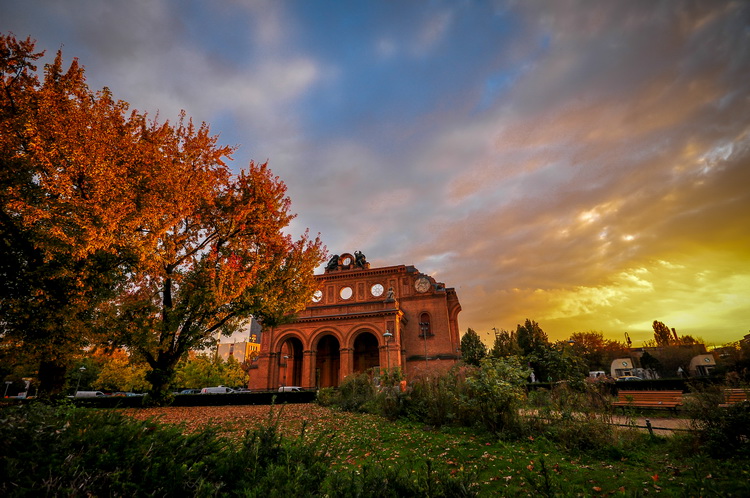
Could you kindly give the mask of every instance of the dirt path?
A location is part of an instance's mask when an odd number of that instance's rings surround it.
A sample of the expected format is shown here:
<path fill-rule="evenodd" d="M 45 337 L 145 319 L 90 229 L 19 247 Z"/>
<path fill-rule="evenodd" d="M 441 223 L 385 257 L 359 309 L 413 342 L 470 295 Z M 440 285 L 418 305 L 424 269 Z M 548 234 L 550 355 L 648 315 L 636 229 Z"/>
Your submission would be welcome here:
<path fill-rule="evenodd" d="M 614 415 L 612 419 L 613 424 L 620 426 L 627 426 L 634 425 L 642 431 L 648 431 L 648 421 L 651 425 L 654 434 L 662 436 L 670 436 L 674 434 L 691 429 L 691 419 L 671 418 L 631 417 Z"/>

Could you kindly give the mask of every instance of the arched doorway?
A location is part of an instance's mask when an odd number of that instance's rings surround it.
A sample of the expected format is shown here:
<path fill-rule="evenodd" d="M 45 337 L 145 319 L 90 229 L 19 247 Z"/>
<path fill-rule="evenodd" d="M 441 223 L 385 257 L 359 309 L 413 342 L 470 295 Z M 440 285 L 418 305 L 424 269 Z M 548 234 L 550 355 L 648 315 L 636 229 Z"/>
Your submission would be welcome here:
<path fill-rule="evenodd" d="M 337 387 L 339 383 L 340 355 L 340 343 L 333 335 L 325 335 L 318 341 L 316 359 L 316 365 L 315 369 L 316 375 L 316 383 L 317 387 Z"/>
<path fill-rule="evenodd" d="M 371 332 L 362 332 L 356 338 L 354 342 L 353 372 L 365 372 L 372 368 L 380 366 L 379 351 L 379 346 L 377 338 Z"/>
<path fill-rule="evenodd" d="M 301 386 L 302 374 L 303 347 L 300 338 L 292 337 L 282 343 L 279 358 L 279 379 L 280 385 L 287 386 Z"/>

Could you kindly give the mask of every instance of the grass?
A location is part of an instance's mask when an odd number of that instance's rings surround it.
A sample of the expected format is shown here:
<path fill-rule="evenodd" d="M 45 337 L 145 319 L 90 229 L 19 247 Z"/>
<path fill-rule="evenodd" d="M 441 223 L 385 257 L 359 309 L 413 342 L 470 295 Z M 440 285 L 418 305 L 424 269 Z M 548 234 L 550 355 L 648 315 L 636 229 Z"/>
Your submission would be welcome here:
<path fill-rule="evenodd" d="M 679 436 L 669 438 L 651 437 L 642 432 L 624 429 L 613 444 L 585 451 L 566 450 L 543 435 L 519 437 L 515 440 L 501 440 L 482 431 L 463 428 L 434 429 L 419 423 L 404 421 L 390 421 L 374 415 L 340 412 L 315 405 L 288 405 L 274 408 L 282 433 L 295 438 L 303 429 L 311 437 L 325 433 L 335 434 L 329 450 L 333 469 L 338 472 L 364 472 L 373 468 L 389 468 L 411 472 L 416 478 L 433 472 L 468 477 L 474 484 L 472 490 L 482 496 L 504 495 L 633 496 L 657 493 L 668 496 L 750 496 L 750 461 L 738 459 L 724 461 L 693 454 L 686 446 L 689 441 Z M 270 407 L 169 408 L 125 411 L 130 415 L 140 418 L 156 417 L 167 423 L 186 423 L 183 430 L 188 431 L 209 425 L 219 429 L 224 436 L 237 439 L 244 431 L 267 423 Z"/>
<path fill-rule="evenodd" d="M 66 495 L 171 496 L 279 496 L 283 495 L 368 496 L 635 496 L 658 494 L 668 496 L 750 496 L 750 458 L 712 459 L 695 446 L 695 439 L 684 436 L 656 437 L 631 429 L 593 434 L 602 427 L 584 420 L 563 421 L 554 426 L 539 426 L 536 434 L 493 436 L 483 430 L 453 427 L 434 428 L 414 421 L 391 421 L 375 415 L 349 413 L 314 405 L 190 407 L 107 410 L 81 408 L 32 406 L 0 409 L 0 494 L 10 496 Z"/>

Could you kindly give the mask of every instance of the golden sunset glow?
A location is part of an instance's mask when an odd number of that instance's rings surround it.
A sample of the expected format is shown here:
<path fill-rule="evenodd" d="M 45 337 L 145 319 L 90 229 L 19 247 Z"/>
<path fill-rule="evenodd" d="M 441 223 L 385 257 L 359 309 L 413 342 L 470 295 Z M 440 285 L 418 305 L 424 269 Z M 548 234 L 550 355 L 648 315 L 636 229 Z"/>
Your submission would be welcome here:
<path fill-rule="evenodd" d="M 205 120 L 224 144 L 239 145 L 233 163 L 264 162 L 288 185 L 296 218 L 289 232 L 317 231 L 331 253 L 363 251 L 374 267 L 411 263 L 457 291 L 461 303 L 460 330 L 471 327 L 488 339 L 493 328 L 513 329 L 527 318 L 537 321 L 553 341 L 593 329 L 621 341 L 627 331 L 636 346 L 651 338 L 654 319 L 715 345 L 739 339 L 750 332 L 750 6 L 749 2 L 455 2 L 342 5 L 335 2 L 239 2 L 208 10 L 198 2 L 109 2 L 78 9 L 51 2 L 38 9 L 34 2 L 5 2 L 0 29 L 37 39 L 39 47 L 81 59 L 91 88 L 107 87 L 135 108 L 172 119 L 183 109 L 198 121 Z"/>

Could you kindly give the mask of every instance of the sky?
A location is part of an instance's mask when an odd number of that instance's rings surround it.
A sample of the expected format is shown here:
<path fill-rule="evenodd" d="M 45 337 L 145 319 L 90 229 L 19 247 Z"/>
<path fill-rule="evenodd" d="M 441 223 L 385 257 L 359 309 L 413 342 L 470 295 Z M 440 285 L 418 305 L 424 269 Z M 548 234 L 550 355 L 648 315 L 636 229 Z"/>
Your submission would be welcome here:
<path fill-rule="evenodd" d="M 373 267 L 408 264 L 456 289 L 462 308 L 458 323 L 462 331 L 472 328 L 490 341 L 493 328 L 511 330 L 528 318 L 537 322 L 552 340 L 566 339 L 574 332 L 596 331 L 621 342 L 628 333 L 635 347 L 652 338 L 655 319 L 715 346 L 750 334 L 750 2 L 612 1 L 312 1 L 70 0 L 66 1 L 0 0 L 0 33 L 33 38 L 49 59 L 60 49 L 66 62 L 78 57 L 93 91 L 109 86 L 115 97 L 161 120 L 174 120 L 182 109 L 196 121 L 208 123 L 221 144 L 238 146 L 231 165 L 237 171 L 252 161 L 265 162 L 286 183 L 296 217 L 288 231 L 319 233 L 330 254 L 364 252 Z"/>

